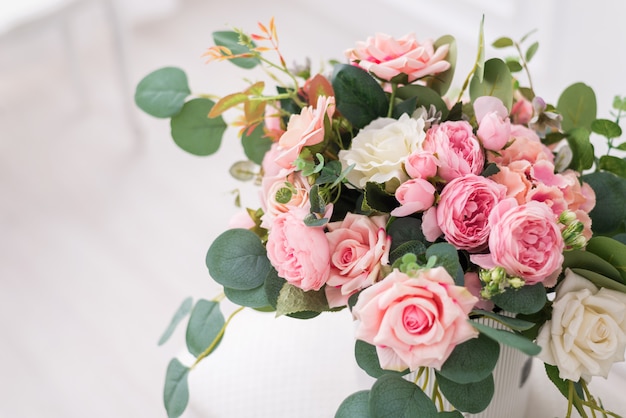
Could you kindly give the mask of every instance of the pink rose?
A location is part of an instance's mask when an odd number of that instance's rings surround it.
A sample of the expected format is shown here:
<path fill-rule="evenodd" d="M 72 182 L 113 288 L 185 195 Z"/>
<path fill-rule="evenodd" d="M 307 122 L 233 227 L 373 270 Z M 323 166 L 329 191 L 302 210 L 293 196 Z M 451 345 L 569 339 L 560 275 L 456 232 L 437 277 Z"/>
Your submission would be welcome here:
<path fill-rule="evenodd" d="M 445 71 L 450 67 L 450 63 L 444 60 L 448 53 L 449 45 L 441 45 L 436 51 L 432 40 L 427 40 L 421 43 L 417 41 L 415 34 L 408 34 L 398 39 L 392 37 L 388 35 L 379 33 L 372 37 L 368 37 L 365 42 L 358 42 L 355 48 L 345 52 L 350 62 L 372 73 L 381 79 L 388 81 L 402 73 L 407 74 L 409 83 L 424 77 Z"/>
<path fill-rule="evenodd" d="M 387 277 L 362 291 L 352 312 L 358 321 L 356 338 L 376 346 L 380 364 L 383 369 L 400 371 L 409 368 L 412 372 L 420 367 L 433 367 L 439 370 L 456 345 L 475 337 L 479 334 L 468 321 L 468 315 L 477 300 L 466 288 L 455 285 L 454 281 L 444 268 L 438 267 L 432 269 L 419 271 L 416 277 L 411 277 L 397 270 L 393 270 Z"/>
<path fill-rule="evenodd" d="M 533 107 L 531 102 L 523 97 L 520 97 L 515 103 L 512 108 L 510 114 L 514 124 L 527 125 L 533 117 Z"/>
<path fill-rule="evenodd" d="M 277 271 L 279 276 L 285 279 L 289 283 L 306 291 L 313 290 L 318 290 L 327 282 L 330 272 L 330 258 L 329 247 L 323 227 L 311 227 L 304 224 L 303 220 L 310 211 L 302 208 L 295 208 L 277 216 L 274 221 L 268 236 L 268 240 L 266 245 L 267 255 L 272 265 Z"/>
<path fill-rule="evenodd" d="M 511 126 L 507 110 L 500 99 L 490 96 L 484 96 L 477 98 L 474 102 L 474 107 L 477 121 L 479 126 L 477 131 L 477 135 L 486 149 L 494 151 L 498 151 L 502 149 L 511 138 Z"/>
<path fill-rule="evenodd" d="M 489 254 L 474 254 L 470 256 L 472 262 L 486 269 L 501 265 L 509 275 L 522 278 L 529 285 L 541 282 L 547 287 L 551 287 L 556 284 L 556 280 L 562 268 L 564 244 L 559 226 L 556 221 L 556 217 L 548 206 L 540 202 L 532 201 L 519 206 L 514 199 L 504 199 L 492 211 L 489 217 L 491 232 L 489 239 Z"/>
<path fill-rule="evenodd" d="M 330 307 L 346 306 L 350 296 L 358 291 L 371 285 L 377 280 L 380 272 L 381 265 L 387 265 L 390 246 L 390 240 L 385 231 L 387 216 L 368 216 L 348 213 L 342 221 L 329 223 L 327 236 L 331 257 L 330 275 L 325 288 L 327 299 Z"/>
<path fill-rule="evenodd" d="M 434 206 L 424 212 L 422 216 L 422 231 L 426 239 L 430 242 L 434 242 L 441 236 L 442 232 L 438 224 L 437 219 L 437 208 Z"/>
<path fill-rule="evenodd" d="M 477 252 L 486 248 L 490 233 L 489 215 L 495 206 L 506 197 L 506 188 L 487 178 L 480 176 L 470 174 L 454 179 L 443 188 L 437 208 L 437 222 L 444 235 L 446 240 L 457 248 L 471 252 Z"/>
<path fill-rule="evenodd" d="M 411 178 L 420 178 L 427 179 L 436 175 L 439 163 L 436 157 L 431 153 L 423 151 L 417 151 L 408 156 L 405 162 L 405 170 Z"/>
<path fill-rule="evenodd" d="M 301 172 L 287 169 L 282 169 L 276 176 L 272 177 L 268 176 L 264 176 L 261 183 L 261 206 L 264 212 L 262 219 L 262 227 L 266 228 L 270 228 L 275 217 L 292 209 L 298 207 L 306 209 L 308 211 L 310 207 L 309 194 L 311 187 L 306 177 L 302 176 Z"/>
<path fill-rule="evenodd" d="M 430 182 L 421 178 L 410 179 L 403 183 L 396 189 L 395 194 L 396 199 L 400 202 L 401 206 L 396 208 L 391 211 L 391 215 L 398 217 L 407 216 L 414 213 L 423 211 L 431 207 L 435 200 L 435 195 L 436 189 Z"/>
<path fill-rule="evenodd" d="M 272 177 L 276 176 L 284 168 L 277 164 L 276 160 L 281 152 L 277 142 L 276 142 L 271 145 L 270 149 L 266 152 L 263 158 L 261 166 L 262 168 L 263 176 L 267 176 Z"/>
<path fill-rule="evenodd" d="M 533 163 L 542 160 L 546 160 L 550 162 L 554 162 L 554 157 L 549 148 L 542 144 L 539 138 L 535 132 L 521 125 L 511 125 L 511 136 L 513 140 L 511 145 L 499 151 L 498 154 L 490 153 L 488 156 L 489 161 L 497 163 L 499 165 L 507 165 L 514 161 L 523 160 Z"/>
<path fill-rule="evenodd" d="M 233 215 L 230 219 L 228 224 L 228 228 L 231 229 L 241 228 L 242 229 L 250 229 L 255 227 L 255 222 L 250 216 L 247 210 L 240 210 Z"/>
<path fill-rule="evenodd" d="M 466 174 L 480 174 L 484 166 L 484 155 L 479 142 L 473 134 L 471 125 L 465 121 L 448 121 L 430 128 L 427 133 L 423 146 L 425 150 L 430 152 L 437 156 L 440 163 L 438 173 L 444 180 L 448 181 Z"/>
<path fill-rule="evenodd" d="M 288 168 L 293 167 L 293 162 L 296 160 L 304 146 L 311 146 L 322 142 L 324 138 L 324 119 L 326 115 L 329 119 L 333 116 L 335 109 L 335 97 L 318 96 L 317 106 L 313 107 L 311 106 L 303 108 L 300 114 L 291 116 L 285 132 L 278 141 L 280 152 L 276 160 L 277 164 L 284 168 Z"/>
<path fill-rule="evenodd" d="M 507 189 L 507 197 L 515 198 L 520 205 L 526 203 L 526 196 L 533 186 L 529 175 L 532 164 L 525 160 L 513 161 L 508 165 L 502 166 L 498 165 L 499 172 L 489 177 L 492 180 L 506 187 Z"/>

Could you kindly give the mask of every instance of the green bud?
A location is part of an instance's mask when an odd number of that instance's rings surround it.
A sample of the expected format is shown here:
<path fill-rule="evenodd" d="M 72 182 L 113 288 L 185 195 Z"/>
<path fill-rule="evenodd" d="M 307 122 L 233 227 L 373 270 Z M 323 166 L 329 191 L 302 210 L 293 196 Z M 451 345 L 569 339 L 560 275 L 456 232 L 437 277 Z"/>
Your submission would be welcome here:
<path fill-rule="evenodd" d="M 509 286 L 514 287 L 512 288 L 518 289 L 524 286 L 525 285 L 525 281 L 521 278 L 517 277 L 512 277 L 508 279 L 508 282 Z"/>
<path fill-rule="evenodd" d="M 564 210 L 561 214 L 558 219 L 558 222 L 565 225 L 569 225 L 574 222 L 578 220 L 576 215 L 573 211 L 569 210 Z"/>

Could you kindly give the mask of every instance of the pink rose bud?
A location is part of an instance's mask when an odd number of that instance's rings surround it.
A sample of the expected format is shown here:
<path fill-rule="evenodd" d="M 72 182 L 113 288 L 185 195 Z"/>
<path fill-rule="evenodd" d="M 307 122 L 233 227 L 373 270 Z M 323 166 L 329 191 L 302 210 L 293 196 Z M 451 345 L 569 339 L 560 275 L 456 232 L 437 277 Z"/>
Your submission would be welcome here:
<path fill-rule="evenodd" d="M 396 199 L 400 202 L 401 206 L 391 211 L 391 215 L 399 217 L 410 215 L 417 212 L 421 212 L 431 207 L 434 203 L 436 190 L 432 184 L 426 180 L 419 178 L 415 178 L 402 183 L 395 192 Z"/>
<path fill-rule="evenodd" d="M 438 162 L 437 158 L 430 152 L 419 151 L 411 154 L 405 162 L 405 169 L 408 175 L 412 178 L 419 178 L 426 179 L 435 176 L 437 172 Z"/>
<path fill-rule="evenodd" d="M 474 103 L 474 107 L 479 127 L 477 133 L 478 138 L 480 139 L 483 146 L 488 150 L 497 151 L 501 150 L 511 138 L 511 126 L 507 110 L 499 98 L 488 96 L 483 96 L 476 99 Z"/>

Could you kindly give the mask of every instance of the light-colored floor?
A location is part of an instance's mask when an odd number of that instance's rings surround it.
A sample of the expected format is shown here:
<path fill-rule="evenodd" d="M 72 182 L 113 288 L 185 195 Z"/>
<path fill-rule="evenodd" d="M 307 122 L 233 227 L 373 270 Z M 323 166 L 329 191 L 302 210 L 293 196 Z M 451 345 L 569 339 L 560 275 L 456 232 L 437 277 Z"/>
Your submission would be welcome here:
<path fill-rule="evenodd" d="M 180 329 L 168 344 L 160 348 L 155 345 L 172 314 L 184 297 L 211 298 L 219 292 L 204 268 L 204 255 L 211 242 L 225 227 L 233 210 L 233 189 L 241 186 L 227 175 L 228 166 L 241 154 L 233 132 L 225 140 L 224 153 L 216 158 L 197 158 L 180 151 L 170 139 L 167 121 L 153 119 L 127 107 L 128 99 L 114 64 L 115 51 L 104 15 L 96 8 L 85 9 L 71 27 L 80 34 L 75 40 L 84 90 L 78 95 L 60 34 L 54 27 L 0 42 L 0 318 L 0 418 L 165 417 L 161 399 L 166 363 L 184 349 L 184 334 Z M 352 326 L 346 315 L 306 325 L 306 331 L 267 316 L 245 314 L 233 324 L 230 355 L 221 354 L 191 374 L 192 403 L 187 417 L 330 417 L 340 400 L 363 385 L 357 376 L 335 377 L 331 370 L 351 368 Z M 192 90 L 223 95 L 243 86 L 240 80 L 245 74 L 226 63 L 206 66 L 199 55 L 211 44 L 211 32 L 234 25 L 253 30 L 256 20 L 267 21 L 274 14 L 283 38 L 285 55 L 302 60 L 309 54 L 316 64 L 321 58 L 340 57 L 341 51 L 365 35 L 345 17 L 355 2 L 346 2 L 341 26 L 310 2 L 275 1 L 274 7 L 251 1 L 214 2 L 186 0 L 173 16 L 135 26 L 126 35 L 130 86 L 150 71 L 166 65 L 180 66 L 189 73 Z M 538 382 L 532 417 L 552 417 L 548 405 L 559 397 Z M 393 32 L 394 25 L 410 20 L 396 12 L 396 22 L 385 21 L 377 30 Z M 626 373 L 620 368 L 605 387 L 625 385 Z M 264 342 L 262 335 L 273 335 L 280 348 Z M 138 137 L 129 122 L 129 115 L 142 127 Z M 271 375 L 273 371 L 284 380 L 285 375 L 293 377 L 285 384 Z M 336 347 L 326 342 L 331 339 L 341 340 Z M 299 364 L 307 364 L 303 371 L 292 370 Z M 246 403 L 244 399 L 255 399 L 259 404 Z"/>

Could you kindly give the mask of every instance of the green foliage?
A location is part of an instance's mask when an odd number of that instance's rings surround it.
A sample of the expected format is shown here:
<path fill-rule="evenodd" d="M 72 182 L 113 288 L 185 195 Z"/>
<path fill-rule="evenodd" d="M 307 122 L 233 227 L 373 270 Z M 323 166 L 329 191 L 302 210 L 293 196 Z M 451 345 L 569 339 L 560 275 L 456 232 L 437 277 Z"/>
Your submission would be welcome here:
<path fill-rule="evenodd" d="M 276 310 L 276 316 L 298 313 L 299 312 L 319 312 L 328 311 L 329 309 L 325 294 L 323 290 L 317 291 L 305 291 L 295 286 L 285 282 L 279 293 Z"/>
<path fill-rule="evenodd" d="M 477 314 L 483 317 L 486 317 L 494 320 L 502 324 L 511 329 L 518 331 L 522 331 L 530 329 L 534 326 L 534 322 L 523 320 L 516 317 L 512 317 L 498 314 L 494 312 L 475 309 L 472 312 L 472 314 Z"/>
<path fill-rule="evenodd" d="M 599 158 L 598 165 L 598 169 L 610 172 L 623 178 L 626 178 L 626 160 L 624 159 L 609 155 L 605 155 Z"/>
<path fill-rule="evenodd" d="M 264 128 L 264 124 L 259 124 L 250 132 L 244 131 L 241 138 L 244 151 L 246 157 L 255 163 L 261 165 L 264 155 L 270 148 L 272 144 L 271 138 L 265 136 Z"/>
<path fill-rule="evenodd" d="M 593 247 L 592 250 L 575 250 L 564 252 L 564 259 L 563 268 L 579 268 L 593 271 L 608 278 L 620 282 L 622 278 L 619 271 L 608 261 L 593 252 Z"/>
<path fill-rule="evenodd" d="M 373 211 L 377 211 L 389 213 L 395 208 L 399 206 L 399 204 L 394 195 L 386 191 L 383 184 L 371 182 L 367 182 L 364 191 L 364 198 L 362 204 L 362 209 L 364 212 Z"/>
<path fill-rule="evenodd" d="M 439 96 L 443 96 L 448 92 L 454 76 L 457 59 L 457 46 L 456 39 L 450 35 L 444 35 L 435 41 L 434 46 L 435 48 L 439 48 L 440 46 L 448 44 L 449 48 L 448 53 L 445 59 L 449 62 L 450 66 L 448 70 L 438 74 L 427 82 L 431 89 L 438 93 Z"/>
<path fill-rule="evenodd" d="M 572 152 L 573 157 L 569 168 L 581 172 L 592 167 L 594 162 L 594 149 L 589 136 L 589 131 L 585 128 L 575 127 L 569 130 L 566 138 Z"/>
<path fill-rule="evenodd" d="M 592 122 L 591 127 L 592 131 L 609 139 L 620 137 L 622 134 L 622 130 L 620 126 L 616 123 L 610 120 L 604 119 L 597 119 Z"/>
<path fill-rule="evenodd" d="M 586 248 L 587 251 L 596 255 L 601 258 L 617 270 L 620 277 L 615 279 L 626 285 L 626 245 L 612 238 L 603 236 L 593 236 L 588 242 Z"/>
<path fill-rule="evenodd" d="M 414 240 L 404 242 L 390 251 L 389 260 L 390 264 L 394 265 L 397 260 L 401 259 L 404 254 L 411 253 L 417 255 L 423 255 L 426 251 L 426 246 L 422 241 Z"/>
<path fill-rule="evenodd" d="M 175 115 L 181 111 L 186 98 L 191 92 L 188 86 L 187 76 L 183 70 L 175 67 L 165 67 L 152 72 L 143 78 L 137 85 L 134 98 L 136 104 L 140 109 L 154 117 L 163 118 L 167 118 Z"/>
<path fill-rule="evenodd" d="M 472 413 L 477 413 L 483 411 L 490 403 L 494 393 L 494 381 L 491 373 L 484 379 L 478 382 L 463 384 L 455 382 L 444 377 L 440 374 L 436 373 L 438 383 L 441 391 L 448 401 L 459 410 Z"/>
<path fill-rule="evenodd" d="M 540 311 L 547 301 L 547 297 L 546 290 L 542 283 L 538 283 L 533 285 L 526 285 L 518 289 L 510 287 L 506 288 L 504 292 L 493 297 L 492 300 L 495 304 L 504 310 L 513 313 L 531 314 Z"/>
<path fill-rule="evenodd" d="M 217 31 L 213 33 L 213 38 L 216 45 L 227 47 L 232 53 L 234 55 L 250 53 L 250 49 L 248 46 L 240 44 L 240 34 L 233 31 Z M 228 60 L 235 65 L 245 69 L 251 69 L 260 64 L 260 60 L 258 57 L 253 56 L 249 57 L 236 58 Z M 251 45 L 254 46 L 254 43 L 250 40 Z"/>
<path fill-rule="evenodd" d="M 207 116 L 214 104 L 214 102 L 208 99 L 200 98 L 191 100 L 185 103 L 181 111 L 171 118 L 171 135 L 177 145 L 182 149 L 194 155 L 203 156 L 209 155 L 214 153 L 220 148 L 222 137 L 227 128 L 226 124 L 221 116 L 216 118 L 211 119 Z"/>
<path fill-rule="evenodd" d="M 569 394 L 569 386 L 572 382 L 568 380 L 561 379 L 559 375 L 558 367 L 544 363 L 546 374 L 548 377 L 563 396 L 568 400 Z M 578 397 L 582 398 L 584 396 L 582 388 L 580 384 L 574 383 L 576 392 Z M 586 416 L 580 404 L 575 402 L 574 405 L 581 416 Z"/>
<path fill-rule="evenodd" d="M 163 397 L 165 407 L 169 418 L 176 418 L 182 415 L 187 406 L 189 398 L 188 383 L 188 378 L 189 368 L 181 364 L 180 361 L 175 358 L 170 361 L 167 370 Z"/>
<path fill-rule="evenodd" d="M 620 282 L 609 278 L 598 273 L 594 271 L 585 269 L 577 268 L 570 269 L 575 273 L 587 279 L 599 287 L 603 287 L 621 292 L 626 294 L 626 286 Z"/>
<path fill-rule="evenodd" d="M 378 378 L 385 374 L 391 374 L 404 375 L 408 373 L 408 369 L 400 372 L 387 370 L 381 368 L 376 348 L 375 346 L 361 340 L 356 340 L 355 345 L 355 349 L 354 351 L 357 364 L 363 370 L 371 377 Z"/>
<path fill-rule="evenodd" d="M 495 329 L 483 324 L 472 322 L 472 325 L 485 335 L 502 344 L 508 345 L 521 351 L 530 356 L 536 355 L 542 350 L 538 345 L 521 335 L 511 332 L 499 329 Z"/>
<path fill-rule="evenodd" d="M 369 400 L 370 394 L 370 390 L 363 390 L 354 393 L 347 397 L 340 405 L 335 415 L 335 418 L 370 418 Z"/>
<path fill-rule="evenodd" d="M 497 48 L 504 48 L 509 47 L 514 45 L 514 41 L 511 38 L 507 37 L 501 37 L 497 39 L 492 43 L 492 47 Z"/>
<path fill-rule="evenodd" d="M 479 333 L 478 338 L 472 339 L 456 346 L 451 354 L 443 365 L 439 373 L 447 379 L 460 384 L 475 383 L 483 380 L 490 376 L 498 360 L 500 351 L 500 345 L 495 341 Z"/>
<path fill-rule="evenodd" d="M 224 317 L 220 310 L 218 302 L 203 300 L 199 300 L 192 310 L 186 332 L 186 342 L 189 352 L 196 357 L 200 356 L 218 337 L 225 323 Z M 212 348 L 216 348 L 216 343 Z"/>
<path fill-rule="evenodd" d="M 411 99 L 415 99 L 416 107 L 423 106 L 428 110 L 432 104 L 436 109 L 442 113 L 442 119 L 445 119 L 449 113 L 448 107 L 440 95 L 434 89 L 421 85 L 407 85 L 397 89 L 396 97 L 407 100 Z"/>
<path fill-rule="evenodd" d="M 525 57 L 526 62 L 530 62 L 538 50 L 539 44 L 538 42 L 535 42 L 526 50 Z"/>
<path fill-rule="evenodd" d="M 352 125 L 356 129 L 360 129 L 367 125 L 376 118 L 385 116 L 389 106 L 387 96 L 377 81 L 365 71 L 358 67 L 351 65 L 343 64 L 339 64 L 334 66 L 334 71 L 332 77 L 332 86 L 335 92 L 336 104 L 337 108 L 341 113 Z"/>
<path fill-rule="evenodd" d="M 400 218 L 394 218 L 387 227 L 387 233 L 391 238 L 391 251 L 394 251 L 398 247 L 404 243 L 412 241 L 416 241 L 425 242 L 421 227 L 421 220 L 411 217 L 402 217 Z"/>
<path fill-rule="evenodd" d="M 264 284 L 256 288 L 243 290 L 224 287 L 224 295 L 232 302 L 238 305 L 254 308 L 256 309 L 270 306 Z"/>
<path fill-rule="evenodd" d="M 626 217 L 626 179 L 609 172 L 595 172 L 581 176 L 582 180 L 588 183 L 596 193 L 596 204 L 593 210 L 589 214 L 592 220 L 594 234 L 603 235 L 610 235 L 622 231 Z"/>
<path fill-rule="evenodd" d="M 406 380 L 399 376 L 390 374 L 385 374 L 379 378 L 374 384 L 370 393 L 370 413 L 372 418 L 412 418 L 418 416 L 421 418 L 437 418 L 437 411 L 434 404 L 424 392 L 415 384 Z"/>
<path fill-rule="evenodd" d="M 481 96 L 493 96 L 501 99 L 506 108 L 510 111 L 513 100 L 513 79 L 507 65 L 500 59 L 494 58 L 485 62 L 484 71 L 484 75 L 482 81 L 476 74 L 472 79 L 470 85 L 470 95 L 472 102 L 477 98 Z"/>
<path fill-rule="evenodd" d="M 247 229 L 229 229 L 216 238 L 209 248 L 206 258 L 206 264 L 213 279 L 220 284 L 229 288 L 243 290 L 251 290 L 262 285 L 269 273 L 271 266 L 266 254 L 266 250 L 257 235 Z"/>
<path fill-rule="evenodd" d="M 464 285 L 464 276 L 462 267 L 459 260 L 458 252 L 453 245 L 446 243 L 437 243 L 431 245 L 428 247 L 425 255 L 427 260 L 428 259 L 435 256 L 436 260 L 435 265 L 444 267 L 449 274 L 454 278 L 456 284 L 460 286 Z"/>
<path fill-rule="evenodd" d="M 170 323 L 158 342 L 159 346 L 165 343 L 171 336 L 180 322 L 188 315 L 192 308 L 193 304 L 193 300 L 191 297 L 187 297 L 182 303 L 172 318 Z"/>
<path fill-rule="evenodd" d="M 575 128 L 584 128 L 588 131 L 591 131 L 591 124 L 596 118 L 597 106 L 595 93 L 592 88 L 583 83 L 576 83 L 564 89 L 558 100 L 556 108 L 563 118 L 562 123 L 562 129 L 567 132 Z"/>

